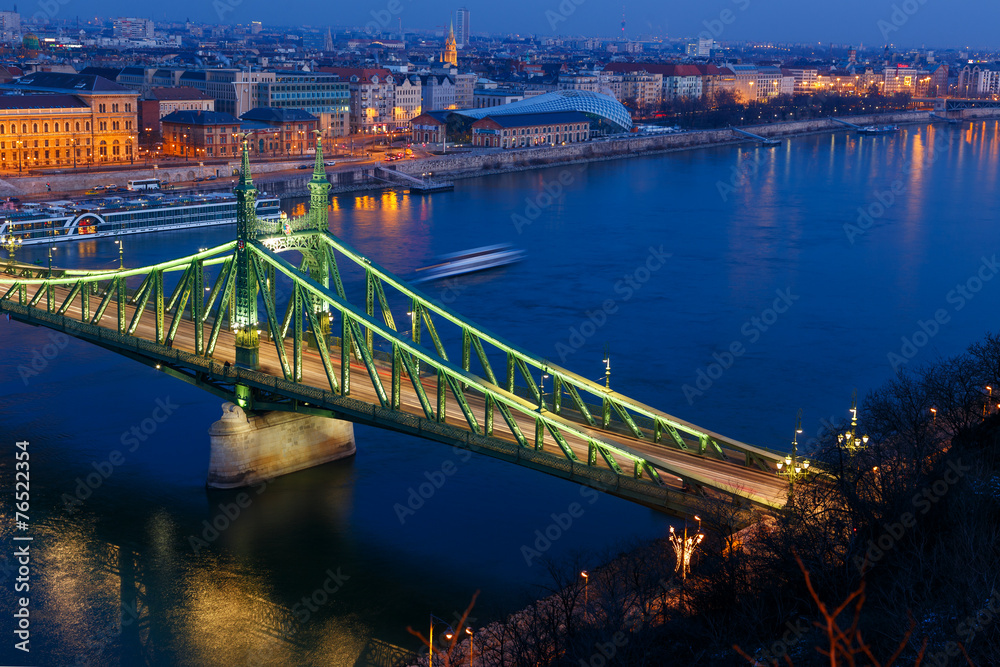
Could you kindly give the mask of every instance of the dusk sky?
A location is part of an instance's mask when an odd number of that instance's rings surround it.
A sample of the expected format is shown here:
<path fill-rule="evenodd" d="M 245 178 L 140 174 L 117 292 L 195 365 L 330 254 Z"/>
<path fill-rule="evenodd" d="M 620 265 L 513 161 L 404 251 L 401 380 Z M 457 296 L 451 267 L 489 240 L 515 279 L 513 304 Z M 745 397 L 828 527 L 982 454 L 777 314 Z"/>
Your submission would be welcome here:
<path fill-rule="evenodd" d="M 880 45 L 886 41 L 883 32 L 898 46 L 904 46 L 996 48 L 1000 43 L 996 30 L 1000 16 L 1000 4 L 993 0 L 969 0 L 957 3 L 938 0 L 844 0 L 834 3 L 805 3 L 795 0 L 712 0 L 708 2 L 689 2 L 647 0 L 625 3 L 628 36 L 652 33 L 672 37 L 691 37 L 713 26 L 725 9 L 733 12 L 717 39 L 842 43 Z M 363 25 L 373 19 L 372 13 L 386 12 L 390 8 L 402 8 L 391 17 L 392 29 L 401 17 L 404 28 L 428 29 L 447 24 L 450 14 L 461 4 L 436 0 L 366 0 L 350 3 L 286 3 L 279 13 L 271 0 L 183 0 L 170 4 L 170 12 L 138 13 L 134 1 L 117 0 L 100 4 L 100 16 L 148 16 L 155 20 L 187 18 L 197 21 L 219 22 L 219 5 L 233 10 L 223 12 L 226 23 L 260 20 L 265 24 L 315 24 L 339 26 Z M 619 34 L 623 4 L 601 0 L 530 0 L 508 0 L 504 2 L 470 1 L 466 5 L 472 13 L 472 31 L 533 33 L 541 36 L 566 35 L 610 36 Z M 82 8 L 73 0 L 60 8 L 65 14 Z M 899 9 L 893 25 L 894 6 Z M 31 4 L 21 8 L 29 14 Z M 560 6 L 574 10 L 560 12 Z"/>

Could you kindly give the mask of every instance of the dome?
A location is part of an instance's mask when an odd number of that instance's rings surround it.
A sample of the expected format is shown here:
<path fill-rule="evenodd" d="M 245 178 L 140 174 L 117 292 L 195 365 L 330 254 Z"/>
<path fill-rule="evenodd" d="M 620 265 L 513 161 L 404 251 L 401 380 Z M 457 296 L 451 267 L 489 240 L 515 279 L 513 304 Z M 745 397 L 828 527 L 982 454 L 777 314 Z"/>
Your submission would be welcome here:
<path fill-rule="evenodd" d="M 24 35 L 22 42 L 24 48 L 31 50 L 40 50 L 40 43 L 38 37 L 32 33 L 28 33 Z"/>
<path fill-rule="evenodd" d="M 558 90 L 499 106 L 477 109 L 456 111 L 455 113 L 468 117 L 479 119 L 489 116 L 556 111 L 578 111 L 599 116 L 627 131 L 631 129 L 633 124 L 628 110 L 616 99 L 611 95 L 583 90 Z"/>

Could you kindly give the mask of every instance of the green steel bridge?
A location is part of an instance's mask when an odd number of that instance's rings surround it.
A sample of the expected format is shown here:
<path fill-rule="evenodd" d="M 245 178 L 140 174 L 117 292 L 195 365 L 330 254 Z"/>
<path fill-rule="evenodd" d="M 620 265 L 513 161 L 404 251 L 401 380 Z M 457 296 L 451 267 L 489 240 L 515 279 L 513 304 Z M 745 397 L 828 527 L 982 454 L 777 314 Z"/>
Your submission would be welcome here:
<path fill-rule="evenodd" d="M 310 189 L 310 210 L 304 216 L 274 221 L 258 219 L 254 207 L 256 195 L 244 140 L 241 174 L 235 189 L 238 210 L 236 239 L 228 243 L 152 266 L 101 271 L 48 269 L 11 262 L 0 276 L 0 311 L 19 321 L 57 330 L 138 361 L 253 411 L 288 411 L 341 419 L 406 433 L 467 449 L 580 483 L 672 514 L 687 516 L 715 503 L 765 510 L 782 507 L 787 499 L 787 482 L 774 473 L 784 454 L 731 439 L 655 409 L 514 346 L 426 296 L 328 232 L 328 183 L 319 140 Z M 349 299 L 342 277 L 364 275 L 364 298 Z M 551 393 L 535 381 L 543 375 L 551 377 Z"/>

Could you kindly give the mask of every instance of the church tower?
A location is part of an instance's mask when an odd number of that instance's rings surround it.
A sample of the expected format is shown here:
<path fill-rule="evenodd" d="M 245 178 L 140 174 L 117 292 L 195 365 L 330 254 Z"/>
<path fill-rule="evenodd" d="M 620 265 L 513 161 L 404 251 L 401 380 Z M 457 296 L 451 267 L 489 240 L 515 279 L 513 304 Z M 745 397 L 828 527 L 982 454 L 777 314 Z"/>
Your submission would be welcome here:
<path fill-rule="evenodd" d="M 449 35 L 445 43 L 445 49 L 441 57 L 442 64 L 447 63 L 455 67 L 458 67 L 457 44 L 454 34 L 454 24 L 452 20 L 449 31 Z"/>

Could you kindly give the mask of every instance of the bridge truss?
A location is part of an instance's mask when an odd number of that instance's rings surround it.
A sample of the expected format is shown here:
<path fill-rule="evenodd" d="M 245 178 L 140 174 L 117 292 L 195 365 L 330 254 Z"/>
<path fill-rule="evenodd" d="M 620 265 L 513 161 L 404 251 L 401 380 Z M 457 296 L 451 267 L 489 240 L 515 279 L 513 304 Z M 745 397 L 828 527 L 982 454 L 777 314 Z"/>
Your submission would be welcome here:
<path fill-rule="evenodd" d="M 647 406 L 512 345 L 421 293 L 328 232 L 328 189 L 319 140 L 310 188 L 311 207 L 306 216 L 270 221 L 257 218 L 246 140 L 237 187 L 237 239 L 214 248 L 147 267 L 102 271 L 46 270 L 13 264 L 0 279 L 0 309 L 18 320 L 57 329 L 156 368 L 252 411 L 280 410 L 340 418 L 412 434 L 508 460 L 676 514 L 691 514 L 707 500 L 729 499 L 765 507 L 779 507 L 785 499 L 741 479 L 768 477 L 784 454 L 736 441 Z M 363 294 L 349 295 L 344 285 L 363 282 Z M 544 374 L 553 379 L 550 394 L 535 381 Z"/>

